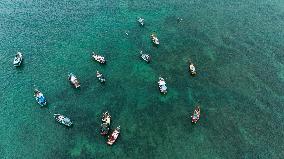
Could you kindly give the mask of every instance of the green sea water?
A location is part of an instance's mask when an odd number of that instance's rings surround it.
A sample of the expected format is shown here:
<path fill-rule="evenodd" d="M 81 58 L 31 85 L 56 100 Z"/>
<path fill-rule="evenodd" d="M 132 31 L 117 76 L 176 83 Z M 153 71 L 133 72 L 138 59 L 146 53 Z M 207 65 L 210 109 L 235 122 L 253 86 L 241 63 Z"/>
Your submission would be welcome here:
<path fill-rule="evenodd" d="M 141 0 L 56 0 L 42 1 L 20 0 L 1 0 L 0 6 L 0 159 L 75 159 L 79 158 L 140 159 L 255 159 L 275 159 L 284 157 L 284 0 L 241 0 L 237 1 L 221 0 L 202 1 L 198 0 L 159 0 L 155 1 Z M 112 129 L 119 125 L 121 126 L 121 135 L 112 147 L 106 145 L 106 139 L 99 134 L 101 114 L 108 109 L 112 118 Z M 71 118 L 74 124 L 73 128 L 67 128 L 55 122 L 52 113 L 61 113 Z M 47 108 L 40 108 L 33 96 L 34 87 L 39 88 L 47 98 L 48 104 Z M 201 120 L 195 125 L 191 124 L 190 115 L 197 103 L 201 104 Z M 81 81 L 81 89 L 76 90 L 69 83 L 66 76 L 72 71 Z M 157 82 L 160 75 L 166 79 L 168 90 L 168 95 L 160 95 L 157 86 Z M 91 59 L 91 54 L 94 51 L 104 55 L 108 61 L 106 65 L 100 65 Z M 17 51 L 24 52 L 24 62 L 20 68 L 13 67 L 12 62 Z M 190 59 L 196 64 L 198 75 L 192 78 L 188 72 L 187 60 Z M 139 58 L 140 49 L 152 55 L 152 62 L 147 64 Z M 153 46 L 149 37 L 155 30 L 161 43 L 158 47 Z M 96 78 L 96 70 L 102 72 L 107 80 L 105 85 L 100 84 Z M 145 27 L 140 27 L 136 19 L 139 15 L 145 19 Z M 184 19 L 180 23 L 176 22 L 178 17 Z"/>

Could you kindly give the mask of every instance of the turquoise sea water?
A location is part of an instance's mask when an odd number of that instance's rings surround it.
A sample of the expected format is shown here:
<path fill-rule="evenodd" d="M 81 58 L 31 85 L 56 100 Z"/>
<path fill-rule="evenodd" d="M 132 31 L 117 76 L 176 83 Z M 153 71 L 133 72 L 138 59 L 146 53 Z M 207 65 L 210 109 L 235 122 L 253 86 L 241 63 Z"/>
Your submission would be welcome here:
<path fill-rule="evenodd" d="M 149 159 L 179 159 L 200 158 L 204 159 L 253 158 L 283 158 L 284 152 L 284 41 L 284 2 L 279 0 L 243 0 L 237 1 L 209 0 L 139 1 L 65 0 L 33 1 L 23 0 L 19 1 L 1 0 L 0 5 L 0 116 L 0 158 L 9 159 L 23 158 L 28 159 L 94 158 Z M 99 134 L 101 114 L 108 109 L 112 116 L 112 128 L 121 125 L 121 135 L 113 147 L 106 146 L 106 139 Z M 75 124 L 72 128 L 66 128 L 53 120 L 53 113 L 61 113 L 71 118 Z M 33 90 L 37 86 L 45 95 L 48 101 L 48 108 L 40 108 L 33 96 Z M 190 115 L 197 103 L 201 103 L 201 120 L 195 125 L 191 124 Z M 169 92 L 164 96 L 159 93 L 156 83 L 160 74 L 166 79 Z M 73 72 L 81 81 L 81 89 L 75 90 L 66 79 L 69 72 Z M 24 61 L 21 68 L 14 68 L 11 64 L 16 51 L 24 52 Z M 90 55 L 93 50 L 107 57 L 107 65 L 100 65 L 92 60 Z M 187 62 L 189 58 L 196 64 L 198 73 L 196 77 L 189 76 Z M 153 63 L 147 64 L 138 57 L 140 49 L 152 55 Z M 161 45 L 154 48 L 149 37 L 154 30 L 157 34 Z M 107 78 L 106 85 L 101 85 L 96 78 L 96 70 L 101 71 Z M 140 27 L 135 19 L 141 15 L 145 20 L 145 27 Z M 177 17 L 183 18 L 183 22 L 177 23 Z"/>

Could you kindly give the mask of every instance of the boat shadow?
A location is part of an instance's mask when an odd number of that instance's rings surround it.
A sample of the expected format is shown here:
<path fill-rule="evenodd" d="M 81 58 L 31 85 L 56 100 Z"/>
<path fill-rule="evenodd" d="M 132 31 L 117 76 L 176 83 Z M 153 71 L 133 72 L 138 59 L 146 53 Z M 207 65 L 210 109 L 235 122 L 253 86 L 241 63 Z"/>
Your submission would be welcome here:
<path fill-rule="evenodd" d="M 158 48 L 159 45 L 152 43 L 152 46 Z"/>

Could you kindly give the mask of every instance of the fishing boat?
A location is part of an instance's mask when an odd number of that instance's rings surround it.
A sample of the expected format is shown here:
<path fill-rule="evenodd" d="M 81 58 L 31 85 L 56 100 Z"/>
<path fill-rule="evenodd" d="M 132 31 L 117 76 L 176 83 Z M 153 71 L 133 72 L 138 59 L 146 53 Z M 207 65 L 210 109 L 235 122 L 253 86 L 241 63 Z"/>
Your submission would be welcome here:
<path fill-rule="evenodd" d="M 179 17 L 177 19 L 178 22 L 181 22 L 183 19 Z"/>
<path fill-rule="evenodd" d="M 62 124 L 69 127 L 72 125 L 72 121 L 67 117 L 63 116 L 65 115 L 58 114 L 54 114 L 54 116 L 55 120 L 61 124 Z"/>
<path fill-rule="evenodd" d="M 200 116 L 200 108 L 201 107 L 197 106 L 194 111 L 192 117 L 191 115 L 192 123 L 195 123 L 199 120 Z"/>
<path fill-rule="evenodd" d="M 103 74 L 98 71 L 97 70 L 96 76 L 101 83 L 104 83 L 106 80 L 103 75 Z"/>
<path fill-rule="evenodd" d="M 139 22 L 141 26 L 144 26 L 144 19 L 140 17 L 139 17 L 137 21 Z"/>
<path fill-rule="evenodd" d="M 111 118 L 110 114 L 108 112 L 104 112 L 106 113 L 103 113 L 102 120 L 101 128 L 100 132 L 102 136 L 103 134 L 103 136 L 108 134 L 110 128 Z"/>
<path fill-rule="evenodd" d="M 151 56 L 148 54 L 143 54 L 142 50 L 141 52 L 140 50 L 141 58 L 148 63 L 150 63 L 151 59 Z"/>
<path fill-rule="evenodd" d="M 159 79 L 158 83 L 159 89 L 161 93 L 166 94 L 167 93 L 167 89 L 165 80 L 161 77 L 159 77 Z"/>
<path fill-rule="evenodd" d="M 194 64 L 190 61 L 189 62 L 189 71 L 191 74 L 193 76 L 197 74 L 196 71 Z"/>
<path fill-rule="evenodd" d="M 106 62 L 105 58 L 103 56 L 99 55 L 94 52 L 93 51 L 92 57 L 94 60 L 102 64 L 105 64 Z"/>
<path fill-rule="evenodd" d="M 152 42 L 156 45 L 159 45 L 159 41 L 156 35 L 155 34 L 151 34 L 151 38 Z"/>
<path fill-rule="evenodd" d="M 14 59 L 13 64 L 15 67 L 19 67 L 21 65 L 23 58 L 23 54 L 21 52 L 17 52 L 17 53 Z"/>
<path fill-rule="evenodd" d="M 120 126 L 118 126 L 112 133 L 109 137 L 108 135 L 108 139 L 107 144 L 109 145 L 113 145 L 116 141 L 120 133 Z"/>
<path fill-rule="evenodd" d="M 74 85 L 75 88 L 79 88 L 80 86 L 80 84 L 78 80 L 74 74 L 70 73 L 68 76 L 68 79 L 72 85 Z"/>
<path fill-rule="evenodd" d="M 37 89 L 35 89 L 34 92 L 34 96 L 38 104 L 42 107 L 46 105 L 47 103 L 46 99 L 42 93 Z"/>

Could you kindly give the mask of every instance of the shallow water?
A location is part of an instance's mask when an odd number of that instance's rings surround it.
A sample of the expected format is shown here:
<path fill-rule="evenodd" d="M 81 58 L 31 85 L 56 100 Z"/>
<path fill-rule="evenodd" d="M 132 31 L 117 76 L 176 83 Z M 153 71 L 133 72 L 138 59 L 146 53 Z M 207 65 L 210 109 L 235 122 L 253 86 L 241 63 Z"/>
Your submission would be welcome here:
<path fill-rule="evenodd" d="M 217 0 L 205 1 L 194 0 L 156 1 L 89 1 L 59 1 L 51 0 L 47 2 L 29 1 L 12 1 L 5 0 L 0 2 L 0 68 L 0 89 L 0 158 L 138 158 L 155 158 L 159 159 L 174 158 L 281 158 L 284 154 L 284 123 L 283 91 L 284 85 L 284 31 L 284 1 L 242 1 L 234 2 Z M 106 140 L 99 133 L 101 114 L 108 109 L 112 116 L 112 128 L 121 125 L 121 135 L 116 144 L 110 147 L 105 144 Z M 48 108 L 39 108 L 33 97 L 34 87 L 40 88 L 48 100 Z M 53 113 L 61 113 L 71 118 L 74 124 L 73 128 L 66 128 L 53 120 Z M 197 103 L 201 104 L 201 120 L 195 125 L 190 124 L 190 115 Z M 165 78 L 169 89 L 168 94 L 164 96 L 159 93 L 156 83 L 160 75 Z M 82 88 L 76 91 L 67 80 L 68 72 L 72 72 L 79 78 Z M 11 64 L 16 51 L 24 52 L 24 62 L 20 68 L 14 68 Z M 93 50 L 107 57 L 107 65 L 99 65 L 90 58 Z M 191 77 L 187 70 L 187 60 L 190 59 L 196 64 L 198 73 L 197 77 Z M 153 61 L 148 65 L 138 57 L 141 50 L 152 55 Z M 157 48 L 152 45 L 149 36 L 155 30 L 161 43 Z M 108 81 L 102 86 L 96 78 L 96 70 L 100 70 Z M 135 19 L 139 16 L 145 17 L 145 27 L 140 27 Z M 178 17 L 182 18 L 183 22 L 177 23 Z"/>

